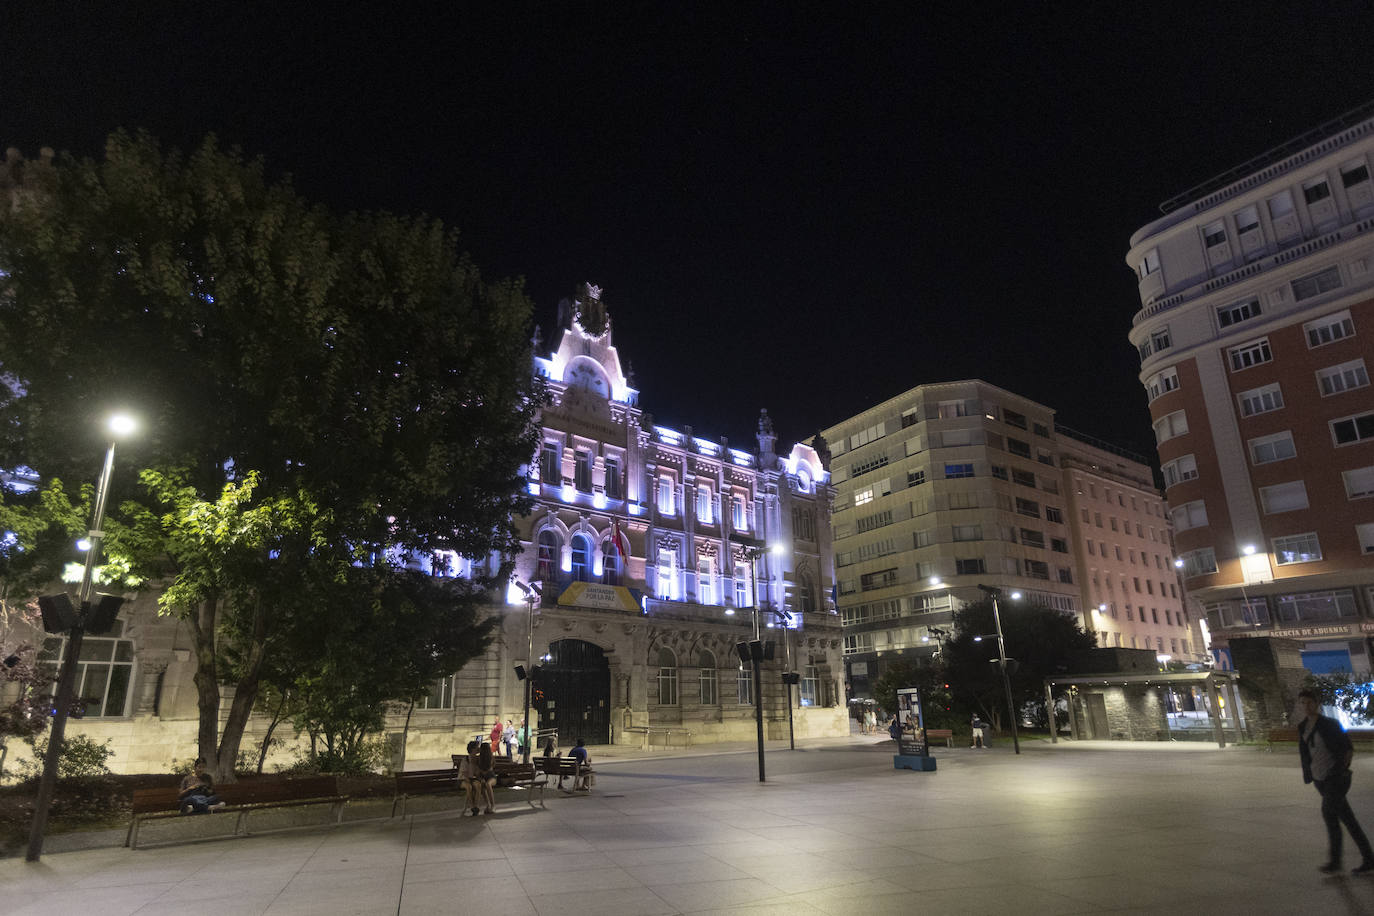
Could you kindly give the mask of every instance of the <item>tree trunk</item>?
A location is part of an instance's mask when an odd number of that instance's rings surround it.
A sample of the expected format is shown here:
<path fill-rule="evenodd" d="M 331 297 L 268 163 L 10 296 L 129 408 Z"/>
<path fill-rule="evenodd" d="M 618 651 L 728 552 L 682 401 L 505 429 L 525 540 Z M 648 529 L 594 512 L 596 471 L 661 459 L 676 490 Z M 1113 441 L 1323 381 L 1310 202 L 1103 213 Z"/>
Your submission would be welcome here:
<path fill-rule="evenodd" d="M 397 773 L 404 772 L 406 757 L 406 752 L 408 737 L 408 731 L 415 704 L 413 696 L 409 703 L 403 728 Z M 528 723 L 526 723 L 526 739 L 528 742 Z"/>
<path fill-rule="evenodd" d="M 195 645 L 197 665 L 193 680 L 197 688 L 198 714 L 198 754 L 206 760 L 208 768 L 216 780 L 221 779 L 218 757 L 218 728 L 220 697 L 215 641 L 217 618 L 217 597 L 210 597 L 200 603 L 188 617 Z"/>
<path fill-rule="evenodd" d="M 272 738 L 275 729 L 282 719 L 284 709 L 289 697 L 288 691 L 282 691 L 281 698 L 267 728 L 265 736 L 261 744 L 256 773 L 261 776 L 266 758 L 269 751 Z"/>
<path fill-rule="evenodd" d="M 267 615 L 262 603 L 259 599 L 255 607 L 251 641 L 247 648 L 246 657 L 243 673 L 238 682 L 235 694 L 220 740 L 216 780 L 231 783 L 236 781 L 235 764 L 245 728 L 256 701 L 263 663 L 266 655 Z"/>

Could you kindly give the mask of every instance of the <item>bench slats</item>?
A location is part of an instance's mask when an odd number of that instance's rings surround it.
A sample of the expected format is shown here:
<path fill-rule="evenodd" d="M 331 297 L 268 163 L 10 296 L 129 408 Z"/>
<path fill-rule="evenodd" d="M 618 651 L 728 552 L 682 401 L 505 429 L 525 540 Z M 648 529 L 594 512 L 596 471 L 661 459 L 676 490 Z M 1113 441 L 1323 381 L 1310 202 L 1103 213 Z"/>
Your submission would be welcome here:
<path fill-rule="evenodd" d="M 238 813 L 233 836 L 246 834 L 247 816 L 253 810 L 323 804 L 333 804 L 336 825 L 342 821 L 343 807 L 348 799 L 339 793 L 337 777 L 322 775 L 294 779 L 252 780 L 220 786 L 212 791 L 226 804 L 219 813 Z M 132 818 L 125 845 L 136 850 L 141 824 L 146 820 L 181 816 L 180 790 L 177 786 L 135 790 L 132 805 Z"/>

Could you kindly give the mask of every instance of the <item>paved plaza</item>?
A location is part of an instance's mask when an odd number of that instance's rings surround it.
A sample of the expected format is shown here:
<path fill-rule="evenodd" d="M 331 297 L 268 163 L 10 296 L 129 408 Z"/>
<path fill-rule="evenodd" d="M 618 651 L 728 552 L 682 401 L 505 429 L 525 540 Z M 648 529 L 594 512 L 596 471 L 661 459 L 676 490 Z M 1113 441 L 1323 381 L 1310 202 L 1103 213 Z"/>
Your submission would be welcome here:
<path fill-rule="evenodd" d="M 1295 751 L 1209 745 L 1027 742 L 1019 758 L 1004 744 L 987 751 L 937 748 L 937 773 L 893 770 L 891 743 L 857 736 L 851 740 L 807 743 L 794 753 L 770 743 L 767 784 L 758 785 L 756 755 L 741 747 L 598 760 L 599 781 L 591 797 L 548 792 L 546 809 L 532 808 L 505 792 L 494 816 L 473 818 L 417 804 L 407 816 L 209 842 L 49 853 L 38 863 L 0 860 L 0 912 L 45 914 L 390 914 L 455 913 L 557 916 L 728 912 L 733 914 L 1030 913 L 1374 913 L 1374 878 L 1323 878 L 1316 870 L 1326 851 L 1316 792 L 1301 782 Z M 1374 758 L 1357 756 L 1353 804 L 1367 826 L 1374 828 Z"/>

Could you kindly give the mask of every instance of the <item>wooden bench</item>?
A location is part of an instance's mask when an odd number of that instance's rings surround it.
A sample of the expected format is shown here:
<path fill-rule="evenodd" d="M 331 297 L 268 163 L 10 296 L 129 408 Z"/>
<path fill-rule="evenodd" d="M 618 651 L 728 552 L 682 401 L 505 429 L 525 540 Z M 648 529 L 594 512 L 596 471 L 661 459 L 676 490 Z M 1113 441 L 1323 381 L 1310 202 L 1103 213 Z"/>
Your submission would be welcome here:
<path fill-rule="evenodd" d="M 214 792 L 226 806 L 206 816 L 219 817 L 228 813 L 236 813 L 233 836 L 247 835 L 247 818 L 249 813 L 256 810 L 326 804 L 333 805 L 334 825 L 341 823 L 347 796 L 339 794 L 337 776 L 322 775 L 293 779 L 254 779 L 215 787 Z M 136 849 L 141 825 L 147 820 L 182 816 L 179 787 L 134 790 L 132 805 L 132 818 L 125 845 Z"/>
<path fill-rule="evenodd" d="M 949 729 L 935 729 L 927 728 L 925 732 L 928 744 L 933 745 L 936 740 L 944 740 L 947 747 L 952 747 L 953 730 Z"/>
<path fill-rule="evenodd" d="M 538 789 L 540 806 L 544 805 L 543 792 L 548 780 L 548 776 L 539 771 L 533 763 L 527 764 L 517 761 L 510 761 L 503 758 L 495 758 L 493 762 L 493 771 L 496 776 L 496 788 L 521 788 L 529 791 L 526 801 L 533 807 L 533 791 Z M 432 772 L 448 772 L 457 784 L 456 773 L 466 756 L 462 754 L 452 754 L 451 759 L 454 766 L 453 770 Z"/>
<path fill-rule="evenodd" d="M 1267 749 L 1272 752 L 1274 743 L 1277 742 L 1289 742 L 1296 743 L 1298 740 L 1298 728 L 1295 726 L 1278 726 L 1270 729 L 1266 735 Z"/>
<path fill-rule="evenodd" d="M 548 776 L 557 776 L 559 780 L 558 788 L 563 790 L 563 780 L 568 777 L 573 777 L 573 791 L 589 791 L 594 781 L 594 771 L 590 765 L 581 763 L 578 758 L 566 756 L 564 757 L 543 757 L 531 758 L 535 767 Z"/>
<path fill-rule="evenodd" d="M 464 788 L 460 785 L 455 768 L 403 772 L 395 774 L 395 791 L 391 815 L 395 817 L 398 804 L 404 817 L 406 800 L 413 795 L 423 795 L 442 794 L 450 792 L 463 792 Z"/>

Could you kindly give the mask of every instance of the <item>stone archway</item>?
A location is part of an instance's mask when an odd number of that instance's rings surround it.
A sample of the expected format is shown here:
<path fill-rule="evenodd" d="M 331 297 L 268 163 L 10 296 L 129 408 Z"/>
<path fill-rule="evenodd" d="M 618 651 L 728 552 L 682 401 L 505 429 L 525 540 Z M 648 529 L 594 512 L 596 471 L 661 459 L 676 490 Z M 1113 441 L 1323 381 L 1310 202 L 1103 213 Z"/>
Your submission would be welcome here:
<path fill-rule="evenodd" d="M 538 710 L 540 728 L 557 728 L 559 747 L 568 748 L 580 737 L 589 745 L 610 744 L 610 666 L 604 650 L 595 644 L 577 639 L 568 638 L 553 641 L 548 648 L 549 659 L 542 667 L 535 691 L 534 706 Z"/>

